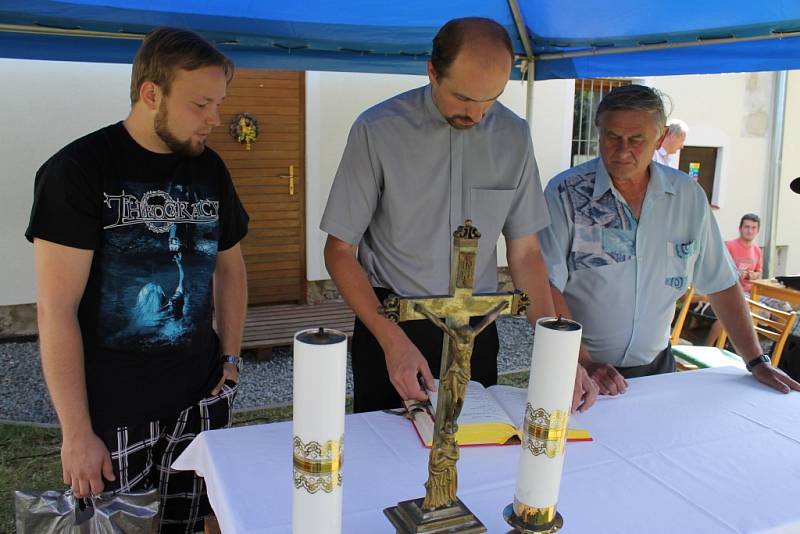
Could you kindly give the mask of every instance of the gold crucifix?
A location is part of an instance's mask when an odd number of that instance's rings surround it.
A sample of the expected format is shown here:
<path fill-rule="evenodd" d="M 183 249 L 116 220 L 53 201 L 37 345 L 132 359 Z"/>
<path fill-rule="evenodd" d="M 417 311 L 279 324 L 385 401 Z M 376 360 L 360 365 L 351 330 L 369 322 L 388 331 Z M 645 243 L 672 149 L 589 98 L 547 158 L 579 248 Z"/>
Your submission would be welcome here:
<path fill-rule="evenodd" d="M 455 435 L 458 429 L 457 422 L 471 374 L 470 362 L 475 338 L 501 314 L 522 314 L 530 302 L 524 292 L 474 294 L 474 273 L 480 234 L 469 219 L 454 232 L 449 289 L 449 295 L 429 297 L 400 297 L 392 294 L 385 299 L 379 311 L 393 322 L 427 318 L 446 334 L 443 340 L 439 388 L 433 441 L 429 459 L 429 474 L 424 502 L 419 499 L 402 502 L 395 507 L 387 508 L 385 512 L 399 532 L 417 532 L 420 525 L 426 525 L 425 532 L 435 532 L 439 529 L 449 532 L 486 532 L 484 528 L 456 496 L 457 486 L 457 473 L 455 465 L 459 456 Z M 470 327 L 470 317 L 484 316 L 475 327 Z M 458 525 L 463 530 L 451 530 Z"/>

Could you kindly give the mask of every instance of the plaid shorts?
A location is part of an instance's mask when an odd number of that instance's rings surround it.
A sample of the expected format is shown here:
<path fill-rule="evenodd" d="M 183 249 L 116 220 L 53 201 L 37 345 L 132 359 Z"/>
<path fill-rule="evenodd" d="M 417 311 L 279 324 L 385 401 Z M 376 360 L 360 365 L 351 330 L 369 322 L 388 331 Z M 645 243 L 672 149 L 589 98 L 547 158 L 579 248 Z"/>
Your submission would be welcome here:
<path fill-rule="evenodd" d="M 97 430 L 98 436 L 105 442 L 110 454 L 116 481 L 105 481 L 106 490 L 129 492 L 158 487 L 161 501 L 161 533 L 193 533 L 204 528 L 203 517 L 211 513 L 203 478 L 190 471 L 177 471 L 170 468 L 172 463 L 201 431 L 231 427 L 232 406 L 239 386 L 227 380 L 219 394 L 207 397 L 169 418 L 148 422 L 133 426 L 113 427 Z"/>

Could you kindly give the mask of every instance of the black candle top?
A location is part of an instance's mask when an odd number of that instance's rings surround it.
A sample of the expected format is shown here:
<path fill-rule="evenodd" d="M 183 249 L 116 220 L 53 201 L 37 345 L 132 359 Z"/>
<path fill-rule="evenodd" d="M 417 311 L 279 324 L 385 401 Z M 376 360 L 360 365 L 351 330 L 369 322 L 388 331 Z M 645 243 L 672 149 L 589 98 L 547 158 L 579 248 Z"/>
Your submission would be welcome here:
<path fill-rule="evenodd" d="M 315 330 L 306 330 L 297 335 L 297 340 L 304 343 L 314 345 L 327 345 L 336 344 L 346 340 L 346 336 L 341 331 L 320 327 Z"/>
<path fill-rule="evenodd" d="M 565 319 L 559 314 L 558 318 L 544 318 L 539 320 L 538 324 L 548 329 L 564 331 L 576 331 L 582 328 L 580 324 L 574 321 L 567 319 Z"/>

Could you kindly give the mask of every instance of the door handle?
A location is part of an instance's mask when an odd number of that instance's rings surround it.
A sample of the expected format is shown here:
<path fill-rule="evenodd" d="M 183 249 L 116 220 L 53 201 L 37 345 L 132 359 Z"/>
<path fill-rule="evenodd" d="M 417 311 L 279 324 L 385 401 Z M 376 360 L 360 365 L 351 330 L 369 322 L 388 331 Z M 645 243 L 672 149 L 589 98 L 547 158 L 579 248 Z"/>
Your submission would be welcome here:
<path fill-rule="evenodd" d="M 294 167 L 293 165 L 289 165 L 288 169 L 289 175 L 280 175 L 279 178 L 289 178 L 289 195 L 292 196 L 294 195 Z"/>

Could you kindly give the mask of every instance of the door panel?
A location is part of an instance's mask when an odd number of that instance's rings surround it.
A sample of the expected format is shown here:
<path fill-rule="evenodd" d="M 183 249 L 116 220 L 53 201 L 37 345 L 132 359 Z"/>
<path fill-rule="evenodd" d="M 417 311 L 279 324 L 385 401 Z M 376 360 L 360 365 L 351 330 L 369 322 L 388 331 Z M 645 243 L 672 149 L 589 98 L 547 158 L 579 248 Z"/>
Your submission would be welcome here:
<path fill-rule="evenodd" d="M 209 145 L 220 154 L 230 171 L 238 193 L 250 217 L 249 233 L 241 244 L 249 276 L 249 305 L 283 302 L 305 302 L 305 161 L 304 72 L 237 69 L 220 112 L 221 125 L 215 129 L 209 139 Z M 239 113 L 247 112 L 259 122 L 259 134 L 249 151 L 229 134 L 229 125 Z M 289 166 L 293 167 L 294 194 L 290 194 L 288 177 Z"/>

